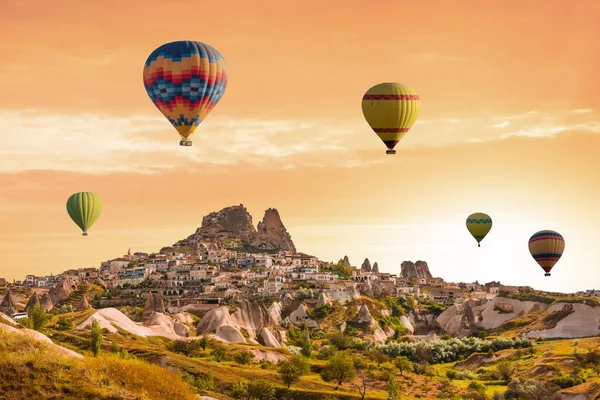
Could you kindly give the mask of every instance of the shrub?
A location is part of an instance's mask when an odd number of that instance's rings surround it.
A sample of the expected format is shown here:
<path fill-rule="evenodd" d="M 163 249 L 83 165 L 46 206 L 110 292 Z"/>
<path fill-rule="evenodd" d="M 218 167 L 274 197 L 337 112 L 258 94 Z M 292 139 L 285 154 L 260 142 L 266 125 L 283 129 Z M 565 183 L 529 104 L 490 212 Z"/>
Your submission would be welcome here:
<path fill-rule="evenodd" d="M 233 358 L 235 362 L 242 365 L 246 365 L 251 363 L 254 359 L 254 354 L 248 351 L 242 351 L 242 352 L 235 354 Z"/>

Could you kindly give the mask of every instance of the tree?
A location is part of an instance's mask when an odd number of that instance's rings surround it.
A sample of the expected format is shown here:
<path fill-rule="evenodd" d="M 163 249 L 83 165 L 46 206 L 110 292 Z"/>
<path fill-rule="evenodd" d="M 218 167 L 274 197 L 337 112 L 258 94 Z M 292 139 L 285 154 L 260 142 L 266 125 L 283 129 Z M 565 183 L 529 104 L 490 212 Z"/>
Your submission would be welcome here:
<path fill-rule="evenodd" d="M 515 368 L 513 366 L 509 361 L 504 361 L 497 365 L 496 369 L 497 371 L 500 375 L 501 379 L 505 381 L 506 382 L 510 381 L 514 373 Z"/>
<path fill-rule="evenodd" d="M 69 320 L 63 316 L 60 316 L 56 324 L 56 329 L 61 330 L 67 331 L 72 330 L 73 326 L 73 321 Z"/>
<path fill-rule="evenodd" d="M 369 387 L 373 382 L 373 379 L 368 375 L 370 374 L 366 374 L 364 370 L 359 370 L 358 372 L 358 376 L 360 380 L 360 384 L 355 384 L 354 386 L 357 390 L 361 396 L 361 400 L 365 400 L 366 393 Z"/>
<path fill-rule="evenodd" d="M 331 358 L 322 371 L 322 378 L 327 381 L 333 380 L 337 381 L 338 385 L 342 385 L 344 382 L 352 380 L 356 375 L 356 371 L 354 367 L 354 362 L 350 355 L 345 352 L 340 352 Z"/>
<path fill-rule="evenodd" d="M 590 348 L 585 356 L 585 361 L 592 364 L 597 375 L 600 375 L 600 351 L 596 348 Z"/>
<path fill-rule="evenodd" d="M 386 389 L 387 389 L 388 396 L 387 400 L 400 400 L 402 395 L 402 391 L 404 390 L 404 387 L 399 380 L 395 379 L 394 377 L 390 377 L 390 378 L 387 383 Z"/>
<path fill-rule="evenodd" d="M 102 331 L 97 320 L 92 321 L 91 330 L 91 346 L 94 356 L 98 356 L 100 352 L 103 338 Z"/>
<path fill-rule="evenodd" d="M 239 364 L 246 365 L 251 363 L 254 358 L 254 354 L 248 351 L 243 351 L 234 355 L 234 361 L 238 363 Z"/>
<path fill-rule="evenodd" d="M 187 358 L 193 351 L 198 349 L 200 346 L 199 342 L 194 340 L 173 340 L 167 344 L 167 349 L 173 352 L 178 353 L 184 354 Z"/>
<path fill-rule="evenodd" d="M 35 305 L 29 312 L 29 317 L 32 323 L 33 329 L 40 332 L 43 330 L 49 319 L 43 307 Z"/>
<path fill-rule="evenodd" d="M 411 361 L 406 357 L 404 356 L 400 356 L 402 357 L 397 357 L 394 363 L 395 367 L 400 371 L 400 375 L 403 376 L 403 372 L 406 371 L 406 372 L 410 372 L 413 370 L 413 366 Z"/>
<path fill-rule="evenodd" d="M 309 372 L 310 366 L 310 362 L 305 358 L 299 355 L 294 355 L 291 359 L 278 363 L 278 372 L 281 374 L 283 382 L 286 384 L 288 389 L 289 389 L 292 383 L 296 381 L 301 377 L 305 375 Z"/>
<path fill-rule="evenodd" d="M 206 347 L 211 344 L 211 339 L 207 334 L 203 334 L 199 340 L 198 338 L 198 343 L 202 350 L 206 350 Z"/>
<path fill-rule="evenodd" d="M 216 347 L 215 348 L 210 354 L 213 358 L 215 361 L 220 362 L 225 359 L 227 351 L 226 347 L 222 345 L 220 345 Z"/>
<path fill-rule="evenodd" d="M 250 382 L 243 380 L 238 381 L 233 387 L 232 396 L 234 399 L 243 400 L 275 400 L 275 395 L 276 391 L 273 385 L 269 382 L 262 379 L 260 379 Z"/>
<path fill-rule="evenodd" d="M 377 363 L 378 368 L 382 362 L 383 363 L 386 362 L 390 360 L 389 356 L 374 348 L 374 349 L 369 350 L 366 354 L 368 358 Z"/>

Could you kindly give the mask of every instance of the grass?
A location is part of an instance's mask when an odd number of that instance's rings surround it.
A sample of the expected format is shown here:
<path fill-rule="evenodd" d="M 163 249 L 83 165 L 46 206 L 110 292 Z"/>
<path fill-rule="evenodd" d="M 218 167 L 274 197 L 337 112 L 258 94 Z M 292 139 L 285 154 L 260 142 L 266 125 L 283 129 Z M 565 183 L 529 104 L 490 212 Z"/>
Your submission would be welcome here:
<path fill-rule="evenodd" d="M 65 357 L 47 344 L 25 336 L 0 333 L 0 397 L 7 400 L 31 398 L 90 399 L 114 400 L 119 399 L 154 399 L 175 398 L 184 400 L 196 399 L 194 391 L 173 372 L 138 360 L 126 360 L 110 355 L 97 358 L 78 359 Z"/>

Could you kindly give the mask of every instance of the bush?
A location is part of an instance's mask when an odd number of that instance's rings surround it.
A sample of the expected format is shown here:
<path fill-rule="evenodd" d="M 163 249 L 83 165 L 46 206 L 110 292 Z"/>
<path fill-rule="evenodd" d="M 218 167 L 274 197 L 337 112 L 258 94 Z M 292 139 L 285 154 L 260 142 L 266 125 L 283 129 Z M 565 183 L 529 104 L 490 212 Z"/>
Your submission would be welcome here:
<path fill-rule="evenodd" d="M 73 329 L 73 322 L 69 320 L 63 316 L 60 316 L 56 324 L 56 329 L 59 330 L 64 331 L 68 331 Z"/>
<path fill-rule="evenodd" d="M 235 354 L 233 358 L 235 362 L 242 365 L 246 365 L 251 363 L 254 359 L 254 354 L 248 351 L 242 351 L 242 352 Z"/>

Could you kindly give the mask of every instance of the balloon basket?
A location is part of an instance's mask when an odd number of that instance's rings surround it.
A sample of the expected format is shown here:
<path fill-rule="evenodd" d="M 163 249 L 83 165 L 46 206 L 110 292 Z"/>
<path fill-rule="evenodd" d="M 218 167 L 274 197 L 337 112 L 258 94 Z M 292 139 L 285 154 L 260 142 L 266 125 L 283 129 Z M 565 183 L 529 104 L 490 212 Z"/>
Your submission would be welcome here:
<path fill-rule="evenodd" d="M 180 142 L 180 146 L 192 146 L 192 141 L 187 139 L 182 139 Z"/>
<path fill-rule="evenodd" d="M 387 151 L 386 149 L 386 154 L 396 154 L 396 150 L 392 149 L 388 149 Z"/>
<path fill-rule="evenodd" d="M 88 233 L 87 232 L 83 232 L 82 235 L 83 236 L 88 236 Z"/>
<path fill-rule="evenodd" d="M 544 276 L 550 276 L 552 275 L 548 272 L 544 274 L 546 275 Z"/>

